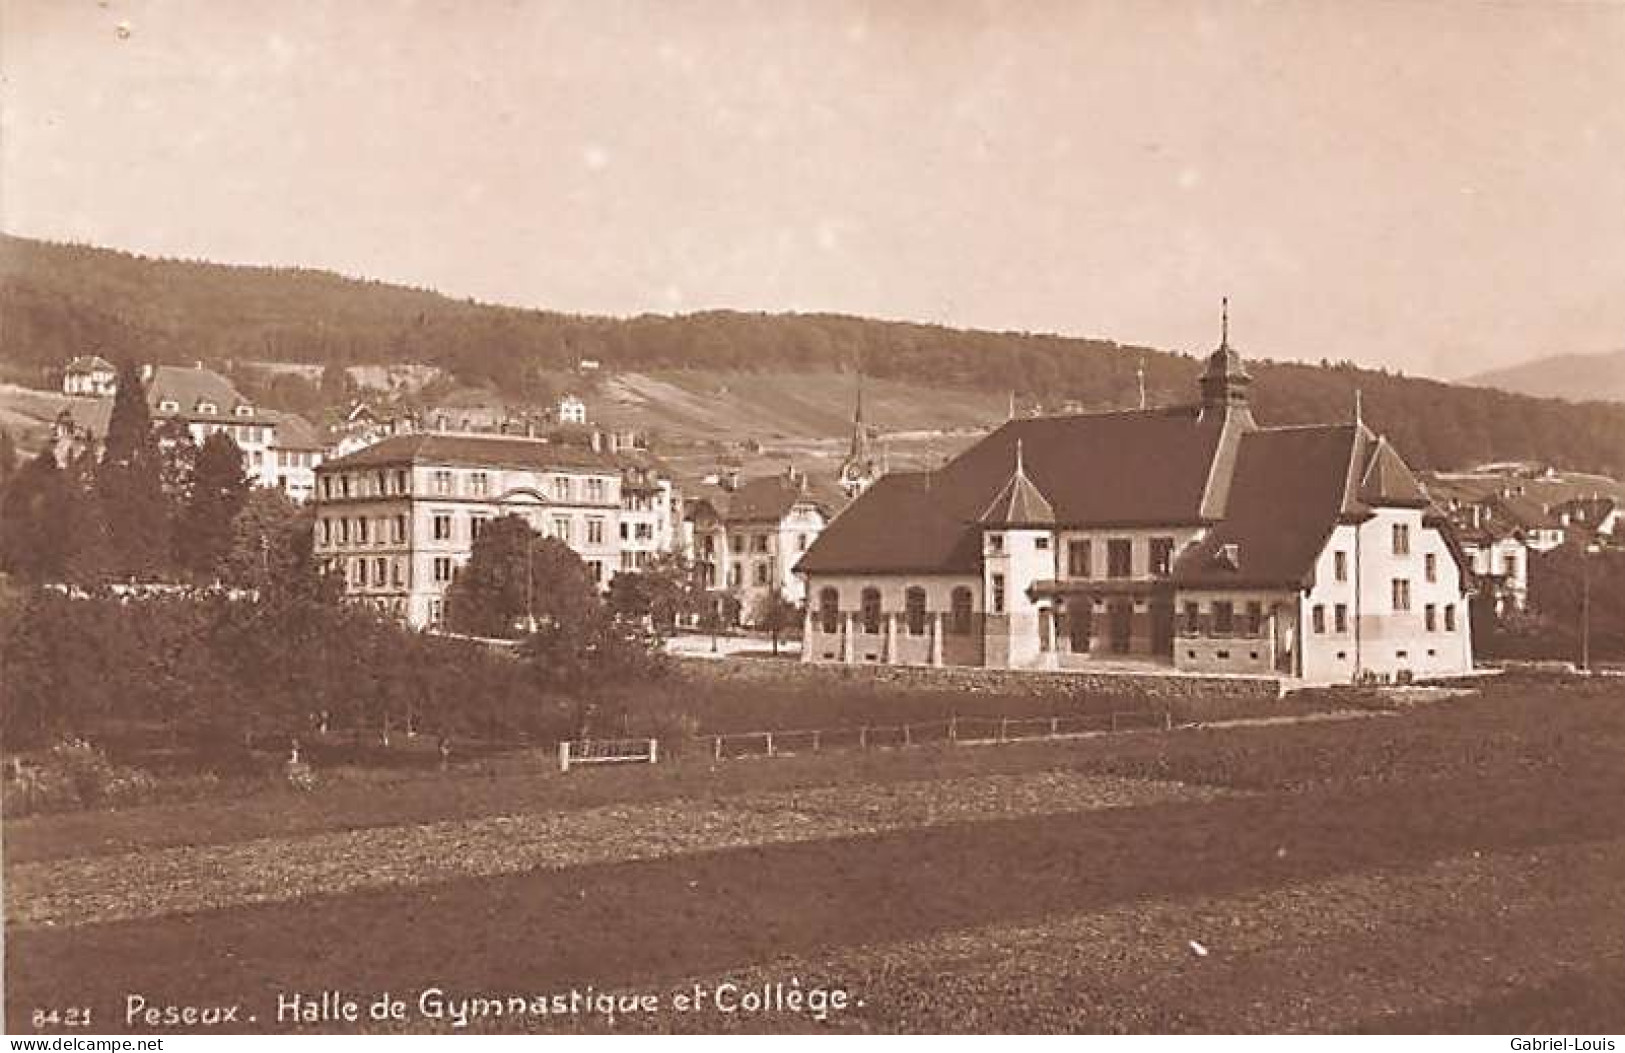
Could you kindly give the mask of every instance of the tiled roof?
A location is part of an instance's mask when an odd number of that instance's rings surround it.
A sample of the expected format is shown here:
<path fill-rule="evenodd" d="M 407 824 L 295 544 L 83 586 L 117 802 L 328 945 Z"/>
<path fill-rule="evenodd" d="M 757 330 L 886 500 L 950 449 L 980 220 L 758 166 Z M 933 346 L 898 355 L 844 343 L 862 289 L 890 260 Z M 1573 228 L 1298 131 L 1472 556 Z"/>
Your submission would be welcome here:
<path fill-rule="evenodd" d="M 527 469 L 582 468 L 618 471 L 622 462 L 614 455 L 594 451 L 586 447 L 550 443 L 533 439 L 503 436 L 432 433 L 417 433 L 391 437 L 347 455 L 325 463 L 322 468 L 339 469 L 353 467 L 400 466 L 413 464 Z"/>
<path fill-rule="evenodd" d="M 298 414 L 284 413 L 277 416 L 274 437 L 274 446 L 281 449 L 298 450 L 320 450 L 325 448 L 326 444 L 319 432 L 310 422 Z"/>
<path fill-rule="evenodd" d="M 1347 508 L 1347 480 L 1351 462 L 1363 461 L 1363 428 L 1353 424 L 1305 428 L 1259 429 L 1241 439 L 1225 517 L 1201 542 L 1182 553 L 1174 568 L 1173 581 L 1185 587 L 1265 587 L 1303 584 L 1336 523 L 1352 510 Z"/>
<path fill-rule="evenodd" d="M 1018 439 L 1022 444 L 1024 473 L 1060 525 L 1116 527 L 1201 523 L 1222 513 L 1222 496 L 1240 432 L 1233 419 L 1220 415 L 1201 420 L 1196 406 L 1146 411 L 1019 419 L 1008 422 L 937 471 L 886 475 L 829 524 L 799 563 L 802 570 L 818 572 L 940 569 L 944 572 L 974 571 L 978 565 L 980 518 L 1009 483 Z"/>
<path fill-rule="evenodd" d="M 1022 457 L 1022 443 L 1018 439 L 1017 446 L 1016 465 L 1009 479 L 979 518 L 980 523 L 989 526 L 1016 527 L 1038 525 L 1053 525 L 1055 521 L 1053 506 L 1025 473 Z"/>
<path fill-rule="evenodd" d="M 65 368 L 65 373 L 87 373 L 95 371 L 107 371 L 116 372 L 116 368 L 112 363 L 97 355 L 78 356 L 71 360 Z"/>
<path fill-rule="evenodd" d="M 179 416 L 190 420 L 232 422 L 248 424 L 275 424 L 275 416 L 251 405 L 224 376 L 210 369 L 199 367 L 161 366 L 156 367 L 146 389 L 150 412 L 155 416 Z M 253 411 L 247 414 L 238 414 L 238 407 L 248 406 Z M 177 408 L 169 411 L 162 408 L 166 402 L 173 402 Z"/>
<path fill-rule="evenodd" d="M 1550 529 L 1560 527 L 1560 522 L 1548 513 L 1541 503 L 1523 495 L 1512 494 L 1494 497 L 1489 503 L 1493 513 L 1523 529 Z"/>
<path fill-rule="evenodd" d="M 821 505 L 798 480 L 780 474 L 754 478 L 744 481 L 723 500 L 712 500 L 713 505 L 726 522 L 744 522 L 779 521 L 799 502 L 809 502 Z"/>

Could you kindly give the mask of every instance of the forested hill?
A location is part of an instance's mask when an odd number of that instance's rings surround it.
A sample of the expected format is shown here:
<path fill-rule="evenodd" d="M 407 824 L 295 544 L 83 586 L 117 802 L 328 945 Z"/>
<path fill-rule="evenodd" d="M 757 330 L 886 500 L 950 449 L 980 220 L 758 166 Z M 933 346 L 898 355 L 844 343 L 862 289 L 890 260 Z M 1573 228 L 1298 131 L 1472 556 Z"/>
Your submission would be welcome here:
<path fill-rule="evenodd" d="M 117 251 L 0 236 L 0 356 L 15 379 L 42 373 L 85 351 L 163 361 L 278 360 L 346 364 L 421 362 L 442 366 L 466 383 L 490 383 L 518 397 L 544 387 L 539 378 L 596 358 L 606 370 L 817 370 L 861 368 L 873 375 L 930 384 L 1017 392 L 1048 407 L 1125 408 L 1137 402 L 1136 364 L 1143 361 L 1153 404 L 1191 399 L 1199 364 L 1195 358 L 1100 340 L 975 331 L 821 314 L 708 313 L 614 319 L 480 304 L 431 292 L 309 270 L 245 267 L 146 258 Z M 1366 420 L 1391 437 L 1418 467 L 1454 467 L 1490 460 L 1526 459 L 1625 476 L 1625 405 L 1544 400 L 1337 365 L 1315 366 L 1254 361 L 1256 413 L 1262 422 L 1286 424 L 1348 419 L 1357 388 L 1363 392 Z"/>

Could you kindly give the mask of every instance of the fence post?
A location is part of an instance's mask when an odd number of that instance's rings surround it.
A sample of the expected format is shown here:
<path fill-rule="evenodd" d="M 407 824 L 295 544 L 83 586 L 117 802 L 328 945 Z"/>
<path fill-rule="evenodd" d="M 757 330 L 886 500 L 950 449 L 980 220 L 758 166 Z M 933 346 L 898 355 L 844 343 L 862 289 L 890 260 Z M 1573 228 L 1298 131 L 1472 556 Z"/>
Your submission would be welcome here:
<path fill-rule="evenodd" d="M 814 730 L 812 734 L 812 748 L 815 753 L 820 750 L 821 732 L 818 730 Z"/>
<path fill-rule="evenodd" d="M 912 744 L 911 739 L 911 726 L 906 723 L 902 726 L 903 734 L 903 746 L 909 746 Z"/>
<path fill-rule="evenodd" d="M 999 728 L 999 735 L 998 740 L 1001 744 L 1007 741 L 1008 718 L 1001 718 Z"/>
<path fill-rule="evenodd" d="M 1050 737 L 1057 737 L 1059 733 L 1058 729 L 1059 723 L 1059 717 L 1052 717 L 1050 723 Z"/>
<path fill-rule="evenodd" d="M 1165 730 L 1171 730 L 1172 726 L 1172 721 L 1171 710 L 1165 710 L 1164 716 L 1165 718 Z"/>
<path fill-rule="evenodd" d="M 948 736 L 950 743 L 957 743 L 957 715 L 951 717 L 948 730 Z"/>
<path fill-rule="evenodd" d="M 867 726 L 860 726 L 859 742 L 860 750 L 867 750 Z"/>
<path fill-rule="evenodd" d="M 719 763 L 722 758 L 723 752 L 723 736 L 719 735 L 714 738 L 714 761 Z"/>
<path fill-rule="evenodd" d="M 774 756 L 774 752 L 773 737 L 771 732 L 765 732 L 764 735 L 766 743 L 766 754 L 769 758 Z"/>
<path fill-rule="evenodd" d="M 655 764 L 658 762 L 658 739 L 654 738 L 649 738 L 649 764 Z"/>
<path fill-rule="evenodd" d="M 561 741 L 558 745 L 558 751 L 560 771 L 567 773 L 569 769 L 570 761 L 570 749 L 571 743 L 568 741 Z"/>

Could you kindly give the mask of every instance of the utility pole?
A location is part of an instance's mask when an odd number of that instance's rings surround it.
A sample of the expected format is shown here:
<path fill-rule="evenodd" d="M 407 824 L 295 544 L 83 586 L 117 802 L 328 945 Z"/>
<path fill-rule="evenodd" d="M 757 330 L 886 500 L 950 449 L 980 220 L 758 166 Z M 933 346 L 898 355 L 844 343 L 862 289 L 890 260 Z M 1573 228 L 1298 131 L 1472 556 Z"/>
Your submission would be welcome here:
<path fill-rule="evenodd" d="M 1581 625 L 1581 670 L 1589 674 L 1591 670 L 1590 651 L 1590 582 L 1589 561 L 1593 547 L 1590 543 L 1582 544 L 1581 553 L 1582 588 Z"/>

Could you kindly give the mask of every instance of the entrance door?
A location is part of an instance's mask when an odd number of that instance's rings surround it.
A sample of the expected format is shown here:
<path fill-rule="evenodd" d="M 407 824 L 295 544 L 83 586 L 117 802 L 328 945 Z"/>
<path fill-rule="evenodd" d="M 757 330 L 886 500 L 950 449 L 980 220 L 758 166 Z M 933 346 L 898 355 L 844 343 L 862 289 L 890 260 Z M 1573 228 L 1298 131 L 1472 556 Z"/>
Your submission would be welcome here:
<path fill-rule="evenodd" d="M 1129 600 L 1114 600 L 1109 605 L 1110 637 L 1110 648 L 1113 653 L 1122 654 L 1129 653 L 1131 647 L 1133 615 L 1133 603 Z"/>
<path fill-rule="evenodd" d="M 1172 600 L 1164 597 L 1151 600 L 1151 645 L 1153 654 L 1163 658 L 1172 659 L 1173 646 L 1174 610 Z"/>

